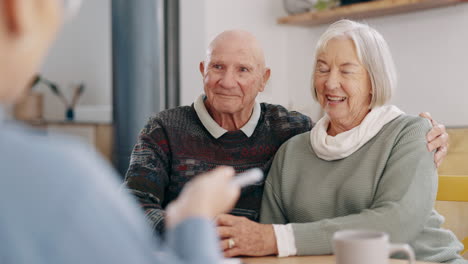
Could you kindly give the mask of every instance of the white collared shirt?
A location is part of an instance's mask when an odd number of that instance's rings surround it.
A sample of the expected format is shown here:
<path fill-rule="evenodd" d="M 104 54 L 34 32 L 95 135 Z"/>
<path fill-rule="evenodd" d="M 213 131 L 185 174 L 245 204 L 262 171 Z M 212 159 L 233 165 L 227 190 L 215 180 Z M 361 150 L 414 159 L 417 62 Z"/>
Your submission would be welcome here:
<path fill-rule="evenodd" d="M 278 257 L 284 257 L 293 256 L 297 255 L 297 249 L 295 243 L 295 239 L 293 230 L 291 224 L 281 225 L 273 224 L 274 231 L 277 244 L 278 253 Z"/>
<path fill-rule="evenodd" d="M 206 96 L 203 94 L 201 94 L 194 103 L 194 108 L 197 115 L 203 125 L 213 137 L 217 139 L 223 135 L 228 131 L 220 126 L 211 116 L 208 112 L 204 103 L 204 100 Z M 261 114 L 261 108 L 260 104 L 256 101 L 254 105 L 253 111 L 251 116 L 248 122 L 240 129 L 247 137 L 251 137 L 254 132 L 260 118 Z"/>

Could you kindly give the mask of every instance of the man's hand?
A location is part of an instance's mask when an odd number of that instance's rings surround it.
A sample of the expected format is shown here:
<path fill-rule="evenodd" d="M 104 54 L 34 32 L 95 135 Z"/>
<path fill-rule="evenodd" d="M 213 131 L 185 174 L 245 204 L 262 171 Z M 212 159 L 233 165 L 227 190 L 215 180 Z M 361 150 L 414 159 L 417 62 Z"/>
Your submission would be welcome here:
<path fill-rule="evenodd" d="M 432 123 L 433 127 L 426 136 L 428 149 L 430 151 L 437 150 L 434 156 L 434 160 L 437 167 L 439 167 L 443 160 L 447 154 L 449 137 L 447 133 L 444 125 L 440 124 L 433 120 L 429 112 L 425 112 L 420 114 L 421 117 L 426 118 Z"/>
<path fill-rule="evenodd" d="M 232 257 L 241 255 L 246 256 L 263 256 L 277 254 L 277 246 L 273 226 L 271 225 L 260 224 L 247 219 L 247 218 L 224 214 L 217 217 L 218 233 L 221 239 L 221 247 L 224 252 L 224 257 Z M 230 243 L 232 248 L 229 248 L 229 240 L 234 241 Z"/>

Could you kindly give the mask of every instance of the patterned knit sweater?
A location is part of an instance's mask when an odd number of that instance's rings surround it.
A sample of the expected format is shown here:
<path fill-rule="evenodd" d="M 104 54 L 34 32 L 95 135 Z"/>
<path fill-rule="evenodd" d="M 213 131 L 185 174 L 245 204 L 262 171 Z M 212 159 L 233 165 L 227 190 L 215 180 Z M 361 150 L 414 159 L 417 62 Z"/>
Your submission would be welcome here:
<path fill-rule="evenodd" d="M 161 112 L 152 117 L 140 134 L 132 154 L 129 168 L 126 175 L 126 186 L 137 198 L 145 211 L 148 220 L 155 231 L 162 232 L 164 228 L 164 208 L 178 196 L 185 184 L 198 174 L 208 171 L 219 165 L 226 165 L 233 166 L 238 173 L 254 167 L 259 167 L 267 174 L 271 165 L 274 155 L 281 144 L 293 136 L 302 133 L 311 129 L 312 123 L 308 117 L 296 112 L 289 112 L 283 106 L 261 103 L 261 115 L 257 126 L 251 137 L 247 137 L 242 131 L 231 131 L 216 139 L 205 129 L 192 106 L 184 106 Z M 242 189 L 240 199 L 231 213 L 238 216 L 244 216 L 254 221 L 258 221 L 264 181 Z"/>

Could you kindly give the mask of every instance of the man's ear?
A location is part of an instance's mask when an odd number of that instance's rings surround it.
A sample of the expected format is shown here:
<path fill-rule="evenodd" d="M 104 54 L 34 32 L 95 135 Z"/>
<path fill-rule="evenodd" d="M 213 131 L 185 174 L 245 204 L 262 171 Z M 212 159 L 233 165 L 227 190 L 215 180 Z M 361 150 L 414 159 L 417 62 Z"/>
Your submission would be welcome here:
<path fill-rule="evenodd" d="M 2 16 L 5 23 L 5 26 L 8 33 L 17 35 L 20 31 L 20 25 L 18 11 L 18 5 L 19 5 L 18 1 L 14 0 L 3 0 L 3 12 Z"/>
<path fill-rule="evenodd" d="M 270 68 L 266 68 L 264 73 L 262 77 L 263 79 L 263 84 L 261 89 L 260 92 L 263 92 L 270 77 L 271 73 L 271 72 Z"/>
<path fill-rule="evenodd" d="M 199 68 L 200 72 L 203 77 L 204 75 L 205 67 L 204 62 L 203 60 L 201 63 L 200 61 Z"/>
<path fill-rule="evenodd" d="M 6 29 L 10 34 L 17 35 L 23 34 L 24 32 L 29 30 L 33 30 L 34 22 L 37 17 L 34 16 L 38 15 L 34 12 L 36 7 L 40 7 L 43 5 L 42 1 L 18 0 L 2 0 L 3 4 L 3 14 L 1 14 L 4 18 Z"/>

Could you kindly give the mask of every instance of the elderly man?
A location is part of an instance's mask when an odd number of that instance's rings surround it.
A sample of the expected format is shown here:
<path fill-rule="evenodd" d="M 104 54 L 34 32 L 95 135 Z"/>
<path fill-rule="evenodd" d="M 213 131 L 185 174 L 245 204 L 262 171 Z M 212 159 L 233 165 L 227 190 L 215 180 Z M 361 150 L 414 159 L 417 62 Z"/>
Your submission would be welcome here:
<path fill-rule="evenodd" d="M 121 193 L 115 172 L 92 149 L 66 137 L 54 136 L 53 140 L 13 122 L 4 120 L 3 107 L 14 103 L 26 90 L 32 77 L 37 71 L 41 61 L 61 22 L 63 13 L 70 14 L 72 9 L 66 7 L 76 6 L 77 1 L 37 0 L 0 0 L 0 166 L 1 170 L 0 199 L 0 263 L 62 264 L 67 263 L 192 263 L 201 264 L 222 262 L 216 232 L 210 219 L 231 208 L 239 194 L 239 188 L 230 182 L 235 171 L 230 168 L 220 168 L 196 179 L 168 209 L 168 221 L 167 244 L 156 243 L 134 201 Z"/>
<path fill-rule="evenodd" d="M 254 36 L 247 32 L 238 30 L 224 31 L 212 41 L 208 48 L 205 60 L 200 63 L 200 71 L 203 78 L 205 95 L 201 95 L 192 106 L 183 106 L 161 112 L 152 117 L 142 131 L 132 154 L 130 166 L 126 175 L 126 185 L 136 195 L 145 211 L 148 219 L 155 231 L 163 231 L 166 205 L 178 196 L 182 187 L 196 175 L 219 165 L 231 165 L 239 172 L 258 166 L 267 174 L 272 162 L 274 155 L 281 144 L 293 136 L 310 130 L 313 124 L 307 116 L 286 109 L 282 106 L 255 102 L 256 95 L 263 91 L 270 76 L 270 69 L 266 67 L 262 49 Z M 263 190 L 263 181 L 243 189 L 239 200 L 231 214 L 236 216 L 221 216 L 219 222 L 227 225 L 231 221 L 257 221 Z M 436 125 L 428 135 L 428 148 L 432 150 L 441 147 L 435 159 L 439 163 L 446 153 L 447 135 L 443 126 Z M 233 248 L 232 240 L 225 240 L 222 245 Z M 255 233 L 261 231 L 249 229 L 251 239 L 255 239 Z"/>

